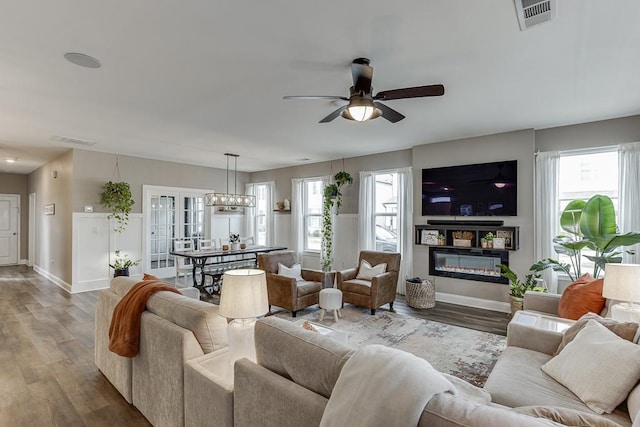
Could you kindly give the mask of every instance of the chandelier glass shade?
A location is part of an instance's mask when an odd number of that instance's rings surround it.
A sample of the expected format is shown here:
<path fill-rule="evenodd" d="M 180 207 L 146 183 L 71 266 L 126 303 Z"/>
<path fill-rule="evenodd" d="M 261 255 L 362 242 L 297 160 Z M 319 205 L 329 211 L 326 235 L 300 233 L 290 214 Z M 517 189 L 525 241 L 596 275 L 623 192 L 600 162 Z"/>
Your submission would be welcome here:
<path fill-rule="evenodd" d="M 228 153 L 224 153 L 227 158 L 227 166 L 226 170 L 227 182 L 227 192 L 215 192 L 206 194 L 206 205 L 209 206 L 234 208 L 255 207 L 255 196 L 251 195 L 237 194 L 236 184 L 237 164 L 237 159 L 240 155 Z M 235 161 L 234 174 L 234 193 L 229 193 L 229 157 L 234 157 Z"/>

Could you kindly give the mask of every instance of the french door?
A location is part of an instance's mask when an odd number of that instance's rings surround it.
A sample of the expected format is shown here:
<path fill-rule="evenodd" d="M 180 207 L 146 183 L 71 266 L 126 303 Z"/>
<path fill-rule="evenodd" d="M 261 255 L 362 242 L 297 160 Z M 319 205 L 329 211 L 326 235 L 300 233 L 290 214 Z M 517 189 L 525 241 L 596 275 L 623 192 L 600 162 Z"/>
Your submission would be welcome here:
<path fill-rule="evenodd" d="M 174 239 L 191 238 L 195 241 L 208 235 L 208 223 L 205 213 L 205 191 L 158 187 L 144 186 L 143 190 L 145 203 L 145 222 L 144 226 L 145 240 L 145 271 L 160 277 L 171 277 L 175 275 L 175 258 L 170 253 L 174 248 Z"/>

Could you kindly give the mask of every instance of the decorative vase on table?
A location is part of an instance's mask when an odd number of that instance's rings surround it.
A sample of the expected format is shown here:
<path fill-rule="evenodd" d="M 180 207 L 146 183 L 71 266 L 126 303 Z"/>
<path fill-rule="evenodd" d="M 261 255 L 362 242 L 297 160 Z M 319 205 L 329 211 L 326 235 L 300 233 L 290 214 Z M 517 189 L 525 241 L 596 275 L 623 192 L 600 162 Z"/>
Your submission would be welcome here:
<path fill-rule="evenodd" d="M 241 244 L 239 243 L 230 243 L 231 250 L 240 250 L 241 248 Z"/>

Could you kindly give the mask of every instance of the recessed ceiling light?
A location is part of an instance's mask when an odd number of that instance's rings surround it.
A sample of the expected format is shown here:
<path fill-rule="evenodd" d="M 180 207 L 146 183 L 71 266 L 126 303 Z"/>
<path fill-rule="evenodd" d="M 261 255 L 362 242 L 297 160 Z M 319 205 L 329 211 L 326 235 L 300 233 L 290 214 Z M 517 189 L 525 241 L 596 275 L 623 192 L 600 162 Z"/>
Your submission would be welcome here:
<path fill-rule="evenodd" d="M 82 67 L 89 68 L 101 68 L 101 63 L 97 59 L 88 55 L 80 53 L 75 53 L 69 52 L 64 55 L 65 59 L 74 64 Z"/>
<path fill-rule="evenodd" d="M 7 158 L 4 160 L 8 163 L 16 163 L 17 159 L 18 158 Z"/>

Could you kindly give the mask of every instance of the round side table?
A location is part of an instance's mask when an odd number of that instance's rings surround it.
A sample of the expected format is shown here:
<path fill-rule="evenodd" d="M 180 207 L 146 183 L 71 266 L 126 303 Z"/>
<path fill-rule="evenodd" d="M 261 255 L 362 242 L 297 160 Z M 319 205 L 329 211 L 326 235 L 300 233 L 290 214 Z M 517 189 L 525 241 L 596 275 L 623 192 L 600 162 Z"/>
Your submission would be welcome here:
<path fill-rule="evenodd" d="M 333 311 L 334 317 L 336 323 L 341 315 L 340 310 L 342 306 L 342 293 L 339 289 L 333 288 L 325 288 L 320 291 L 319 296 L 319 305 L 321 309 L 320 314 L 319 320 L 322 321 L 324 317 L 325 311 Z"/>

